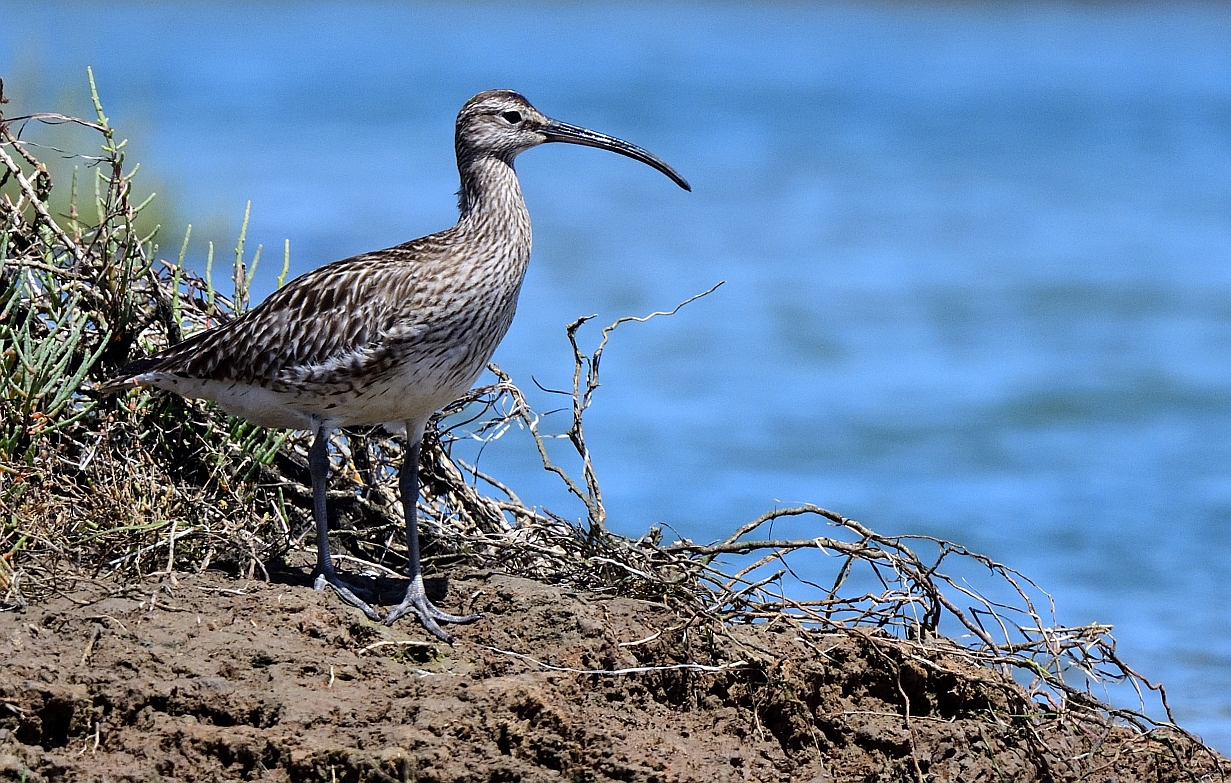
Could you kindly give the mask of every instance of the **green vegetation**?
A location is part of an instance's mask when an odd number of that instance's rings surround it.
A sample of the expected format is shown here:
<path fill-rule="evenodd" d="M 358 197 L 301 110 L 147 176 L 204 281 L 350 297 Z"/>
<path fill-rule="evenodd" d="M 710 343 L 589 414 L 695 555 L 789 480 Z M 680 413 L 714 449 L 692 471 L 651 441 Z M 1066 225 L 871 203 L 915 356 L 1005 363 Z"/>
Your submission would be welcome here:
<path fill-rule="evenodd" d="M 95 120 L 89 121 L 51 113 L 16 119 L 0 127 L 0 400 L 0 506 L 7 578 L 2 586 L 13 601 L 51 588 L 60 569 L 71 565 L 86 573 L 148 571 L 159 547 L 163 566 L 173 563 L 168 546 L 201 563 L 212 559 L 219 537 L 262 535 L 273 517 L 248 511 L 258 499 L 255 480 L 261 468 L 270 465 L 287 438 L 225 417 L 212 408 L 138 390 L 114 401 L 89 393 L 87 380 L 99 381 L 127 361 L 136 348 L 145 354 L 182 339 L 183 335 L 233 316 L 236 302 L 245 303 L 256 256 L 246 274 L 242 232 L 234 261 L 234 296 L 218 296 L 210 282 L 183 268 L 189 235 L 185 235 L 177 262 L 157 261 L 156 228 L 142 232 L 139 218 L 154 196 L 135 204 L 132 197 L 136 168 L 127 169 L 123 142 L 109 124 L 90 75 Z M 77 125 L 101 136 L 100 155 L 77 155 L 68 198 L 53 201 L 51 173 L 21 132 L 30 124 Z M 209 523 L 210 509 L 227 510 L 225 526 Z M 249 541 L 244 549 L 252 554 L 269 549 Z M 274 536 L 275 546 L 286 547 L 286 538 Z"/>

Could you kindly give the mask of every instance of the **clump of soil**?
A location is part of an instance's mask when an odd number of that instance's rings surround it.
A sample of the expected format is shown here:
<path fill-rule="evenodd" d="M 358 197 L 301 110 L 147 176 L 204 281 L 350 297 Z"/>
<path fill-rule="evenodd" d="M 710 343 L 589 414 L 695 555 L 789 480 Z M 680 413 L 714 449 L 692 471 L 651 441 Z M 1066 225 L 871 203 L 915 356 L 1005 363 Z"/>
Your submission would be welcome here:
<path fill-rule="evenodd" d="M 122 593 L 92 585 L 0 618 L 0 779 L 31 781 L 661 781 L 1168 781 L 1223 780 L 1231 764 L 1178 732 L 1141 732 L 1042 712 L 1008 677 L 946 655 L 941 648 L 857 630 L 842 633 L 807 631 L 787 622 L 729 627 L 698 625 L 655 603 L 564 589 L 488 570 L 455 574 L 444 607 L 484 613 L 481 621 L 458 629 L 455 646 L 438 644 L 412 622 L 384 628 L 334 598 L 302 585 L 302 573 L 284 570 L 268 582 L 236 580 L 216 572 L 147 581 Z"/>

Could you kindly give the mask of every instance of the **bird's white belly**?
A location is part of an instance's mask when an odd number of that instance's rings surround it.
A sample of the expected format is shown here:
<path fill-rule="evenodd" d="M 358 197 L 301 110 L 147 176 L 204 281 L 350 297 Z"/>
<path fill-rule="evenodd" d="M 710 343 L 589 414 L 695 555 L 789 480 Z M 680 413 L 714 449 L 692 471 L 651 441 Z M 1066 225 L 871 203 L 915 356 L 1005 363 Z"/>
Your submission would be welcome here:
<path fill-rule="evenodd" d="M 461 367 L 467 352 L 459 346 L 429 363 L 408 362 L 377 378 L 337 385 L 312 384 L 298 387 L 294 384 L 281 384 L 279 389 L 248 382 L 186 378 L 156 372 L 137 378 L 138 382 L 169 390 L 186 397 L 214 400 L 226 412 L 263 427 L 310 430 L 323 426 L 333 427 L 387 424 L 396 430 L 407 421 L 423 423 L 436 411 L 460 396 L 471 387 L 485 365 L 485 361 L 474 367 Z"/>

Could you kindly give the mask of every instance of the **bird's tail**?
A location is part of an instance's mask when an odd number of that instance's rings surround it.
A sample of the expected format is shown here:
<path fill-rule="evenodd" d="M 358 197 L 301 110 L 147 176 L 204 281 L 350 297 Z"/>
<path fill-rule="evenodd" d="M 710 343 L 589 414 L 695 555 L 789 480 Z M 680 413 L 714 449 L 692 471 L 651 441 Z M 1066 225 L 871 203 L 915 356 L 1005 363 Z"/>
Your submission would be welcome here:
<path fill-rule="evenodd" d="M 156 369 L 162 362 L 161 358 L 153 357 L 148 357 L 131 362 L 123 367 L 117 375 L 96 386 L 95 391 L 101 394 L 111 394 L 147 385 L 140 380 L 140 376 Z"/>

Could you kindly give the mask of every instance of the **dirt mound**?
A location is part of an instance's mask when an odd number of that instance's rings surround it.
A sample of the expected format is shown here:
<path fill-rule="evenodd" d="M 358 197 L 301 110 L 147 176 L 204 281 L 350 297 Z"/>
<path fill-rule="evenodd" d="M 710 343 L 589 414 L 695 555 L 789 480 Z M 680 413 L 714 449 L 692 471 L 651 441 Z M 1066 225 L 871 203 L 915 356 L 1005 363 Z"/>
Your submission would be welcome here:
<path fill-rule="evenodd" d="M 904 656 L 902 643 L 865 632 L 810 633 L 786 623 L 737 627 L 725 633 L 692 626 L 656 603 L 570 591 L 494 572 L 473 572 L 454 579 L 446 606 L 483 611 L 485 619 L 459 630 L 456 646 L 435 644 L 410 623 L 387 629 L 283 573 L 270 582 L 237 581 L 213 572 L 109 594 L 95 586 L 0 619 L 0 778 L 25 781 L 250 780 L 337 781 L 725 781 L 1222 780 L 1230 766 L 1179 734 L 1143 735 L 1125 727 L 1089 734 L 1078 723 L 1042 712 L 1010 680 L 920 645 Z"/>

